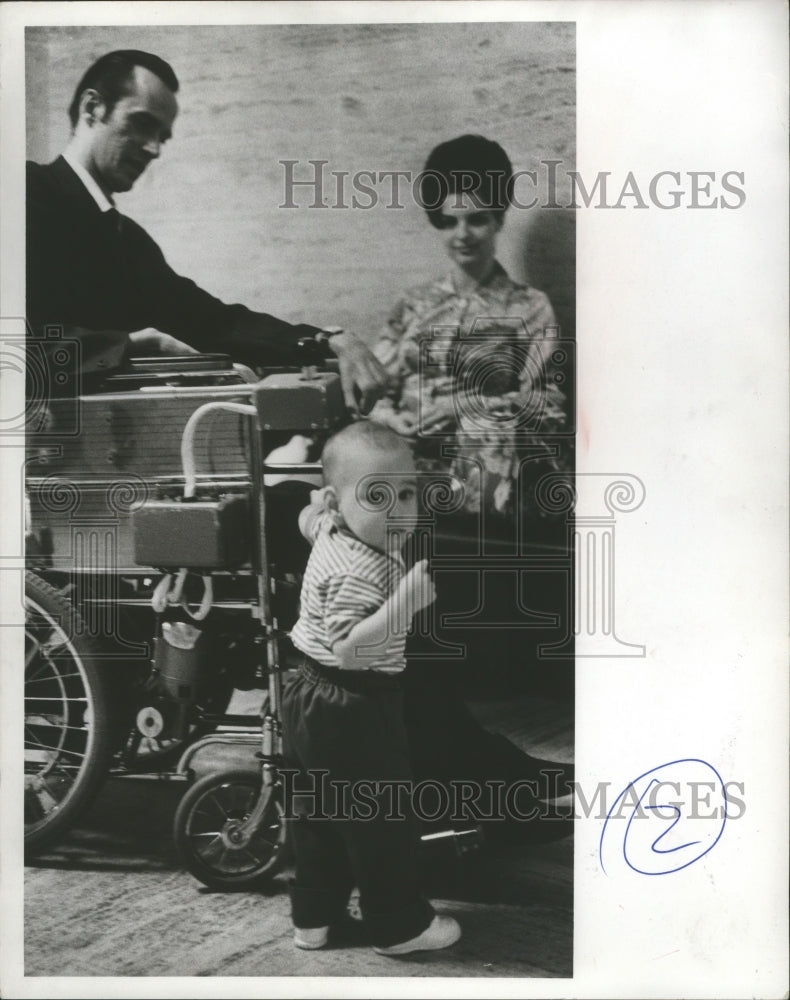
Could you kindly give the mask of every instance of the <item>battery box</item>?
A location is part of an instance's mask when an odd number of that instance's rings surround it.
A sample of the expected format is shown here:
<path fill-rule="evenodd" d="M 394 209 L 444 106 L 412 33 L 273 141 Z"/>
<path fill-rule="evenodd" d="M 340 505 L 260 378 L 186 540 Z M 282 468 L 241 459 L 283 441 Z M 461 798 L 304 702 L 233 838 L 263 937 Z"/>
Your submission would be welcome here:
<path fill-rule="evenodd" d="M 336 373 L 321 371 L 312 376 L 301 373 L 280 373 L 267 376 L 254 388 L 255 400 L 260 416 L 261 424 L 264 430 L 296 431 L 330 430 L 337 426 L 343 418 L 345 410 L 340 378 Z"/>
<path fill-rule="evenodd" d="M 162 568 L 228 569 L 240 566 L 250 561 L 252 550 L 248 498 L 243 495 L 228 495 L 214 500 L 166 500 L 145 502 L 133 515 L 134 559 L 137 564 Z"/>

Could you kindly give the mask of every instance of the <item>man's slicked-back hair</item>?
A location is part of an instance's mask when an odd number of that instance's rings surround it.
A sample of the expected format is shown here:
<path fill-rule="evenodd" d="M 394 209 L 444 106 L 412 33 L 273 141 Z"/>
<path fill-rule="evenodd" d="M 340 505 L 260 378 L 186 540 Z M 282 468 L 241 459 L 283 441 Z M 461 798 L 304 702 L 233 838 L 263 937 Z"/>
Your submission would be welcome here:
<path fill-rule="evenodd" d="M 72 128 L 76 127 L 79 115 L 79 107 L 82 94 L 89 89 L 96 90 L 101 96 L 109 112 L 113 109 L 118 100 L 127 93 L 130 79 L 136 66 L 144 67 L 159 77 L 162 81 L 174 94 L 178 92 L 179 82 L 171 66 L 158 56 L 144 51 L 131 49 L 114 51 L 101 56 L 86 72 L 76 87 L 68 112 Z"/>
<path fill-rule="evenodd" d="M 452 195 L 469 194 L 471 200 L 478 208 L 488 210 L 501 218 L 512 201 L 514 184 L 513 167 L 505 150 L 496 142 L 477 134 L 466 134 L 437 145 L 429 155 L 419 179 L 419 203 L 425 210 L 431 224 L 436 228 L 444 228 L 445 218 L 442 213 L 443 202 Z"/>
<path fill-rule="evenodd" d="M 322 454 L 323 475 L 326 485 L 339 486 L 338 478 L 342 473 L 343 460 L 350 454 L 362 451 L 388 453 L 409 447 L 395 431 L 384 425 L 365 419 L 351 423 L 332 436 L 325 444 Z"/>

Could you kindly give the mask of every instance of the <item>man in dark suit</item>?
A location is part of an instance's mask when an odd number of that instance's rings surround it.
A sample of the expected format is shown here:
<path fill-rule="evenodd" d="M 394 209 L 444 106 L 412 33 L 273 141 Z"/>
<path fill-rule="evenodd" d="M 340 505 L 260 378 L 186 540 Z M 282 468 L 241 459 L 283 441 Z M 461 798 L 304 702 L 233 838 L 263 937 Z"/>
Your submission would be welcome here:
<path fill-rule="evenodd" d="M 338 357 L 347 404 L 369 406 L 385 385 L 385 373 L 366 346 L 356 336 L 306 325 L 293 325 L 267 314 L 224 303 L 171 269 L 157 244 L 138 223 L 118 213 L 112 196 L 130 189 L 169 139 L 177 111 L 178 81 L 171 67 L 157 56 L 135 50 L 122 50 L 102 56 L 82 77 L 69 108 L 73 134 L 64 154 L 48 165 L 27 164 L 27 309 L 29 325 L 46 350 L 58 343 L 45 335 L 53 327 L 80 344 L 79 373 L 85 385 L 96 375 L 120 366 L 130 355 L 221 352 L 251 366 L 296 362 L 296 342 L 311 335 Z"/>

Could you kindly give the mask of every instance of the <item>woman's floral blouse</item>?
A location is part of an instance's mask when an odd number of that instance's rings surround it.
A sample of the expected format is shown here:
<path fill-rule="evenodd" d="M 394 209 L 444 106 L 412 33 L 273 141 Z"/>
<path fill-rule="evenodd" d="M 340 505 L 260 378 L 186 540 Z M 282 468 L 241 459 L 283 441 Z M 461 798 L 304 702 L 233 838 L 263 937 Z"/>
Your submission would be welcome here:
<path fill-rule="evenodd" d="M 488 512 L 512 516 L 518 506 L 533 513 L 543 513 L 535 498 L 535 483 L 544 473 L 568 469 L 570 461 L 563 383 L 566 369 L 561 370 L 567 350 L 562 346 L 552 307 L 544 293 L 513 281 L 497 262 L 490 278 L 469 290 L 457 291 L 451 276 L 408 291 L 395 308 L 373 350 L 392 378 L 390 392 L 375 405 L 371 418 L 400 430 L 403 419 L 415 422 L 420 431 L 411 440 L 419 470 L 451 474 L 461 509 L 478 513 L 483 505 Z"/>

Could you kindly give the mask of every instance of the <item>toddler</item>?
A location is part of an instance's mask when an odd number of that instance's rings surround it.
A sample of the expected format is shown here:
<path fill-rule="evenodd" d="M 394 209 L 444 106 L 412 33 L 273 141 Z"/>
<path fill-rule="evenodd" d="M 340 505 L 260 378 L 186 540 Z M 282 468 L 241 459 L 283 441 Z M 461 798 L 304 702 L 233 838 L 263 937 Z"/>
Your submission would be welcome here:
<path fill-rule="evenodd" d="M 310 793 L 293 807 L 298 817 L 291 822 L 296 869 L 291 895 L 295 945 L 302 948 L 320 948 L 327 943 L 330 927 L 343 919 L 352 887 L 359 887 L 361 912 L 375 950 L 389 956 L 442 948 L 457 942 L 461 929 L 453 918 L 438 915 L 419 893 L 417 872 L 420 828 L 408 795 L 397 802 L 399 817 L 392 816 L 394 781 L 410 790 L 412 782 L 402 711 L 401 681 L 406 635 L 413 616 L 436 598 L 424 561 L 406 573 L 399 548 L 415 525 L 417 513 L 416 475 L 410 449 L 391 429 L 364 420 L 344 428 L 326 444 L 323 455 L 324 488 L 300 516 L 300 529 L 313 544 L 302 587 L 300 614 L 291 639 L 304 656 L 299 672 L 284 688 L 282 712 L 286 763 L 297 768 L 301 790 Z M 356 812 L 354 790 L 365 787 L 365 808 Z M 342 782 L 350 795 L 342 796 L 331 782 Z M 329 790 L 319 801 L 315 793 L 321 787 Z M 318 772 L 328 772 L 323 783 Z"/>

